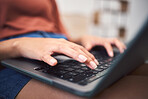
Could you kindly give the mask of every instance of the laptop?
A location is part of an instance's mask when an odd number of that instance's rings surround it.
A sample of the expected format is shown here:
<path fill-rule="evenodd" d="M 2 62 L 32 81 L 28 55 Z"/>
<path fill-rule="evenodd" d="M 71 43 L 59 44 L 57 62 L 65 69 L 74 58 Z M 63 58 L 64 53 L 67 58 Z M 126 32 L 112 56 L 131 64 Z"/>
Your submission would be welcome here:
<path fill-rule="evenodd" d="M 97 69 L 93 70 L 89 69 L 86 65 L 75 60 L 67 56 L 60 54 L 54 55 L 54 56 L 58 61 L 59 63 L 54 67 L 52 67 L 45 63 L 40 61 L 23 58 L 19 58 L 7 59 L 1 61 L 2 64 L 7 67 L 15 70 L 31 77 L 56 87 L 72 93 L 81 96 L 87 97 L 91 97 L 95 95 L 103 90 L 121 78 L 125 76 L 134 70 L 148 59 L 148 29 L 148 17 L 146 14 L 144 19 L 139 18 L 136 20 L 143 20 L 140 25 L 136 31 L 136 34 L 134 38 L 128 43 L 127 48 L 123 54 L 120 54 L 118 50 L 114 47 L 114 57 L 109 57 L 104 47 L 98 46 L 94 47 L 90 52 L 94 55 L 99 62 L 100 63 Z M 139 2 L 139 0 L 138 1 L 135 2 Z"/>

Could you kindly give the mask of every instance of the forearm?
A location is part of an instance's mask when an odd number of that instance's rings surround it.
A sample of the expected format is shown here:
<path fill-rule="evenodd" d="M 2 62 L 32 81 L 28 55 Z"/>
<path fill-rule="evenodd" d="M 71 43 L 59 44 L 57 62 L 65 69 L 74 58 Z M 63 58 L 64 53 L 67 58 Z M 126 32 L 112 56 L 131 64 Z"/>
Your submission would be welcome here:
<path fill-rule="evenodd" d="M 80 41 L 80 37 L 76 38 L 69 38 L 68 40 L 70 41 L 81 45 Z"/>
<path fill-rule="evenodd" d="M 70 41 L 76 43 L 80 45 L 82 45 L 82 42 L 83 38 L 91 36 L 87 34 L 81 36 L 80 37 L 74 38 L 72 38 L 72 37 L 67 39 Z"/>
<path fill-rule="evenodd" d="M 0 42 L 0 60 L 8 58 L 12 58 L 20 56 L 19 55 L 19 53 L 16 46 L 16 43 L 18 39 L 10 39 L 12 40 L 8 40 Z"/>

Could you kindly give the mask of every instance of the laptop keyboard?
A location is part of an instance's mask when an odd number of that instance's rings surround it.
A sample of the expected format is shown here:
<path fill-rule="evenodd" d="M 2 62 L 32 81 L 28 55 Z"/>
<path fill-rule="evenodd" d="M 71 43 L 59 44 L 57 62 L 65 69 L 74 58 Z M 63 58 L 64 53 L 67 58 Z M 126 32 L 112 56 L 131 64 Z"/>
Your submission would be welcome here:
<path fill-rule="evenodd" d="M 84 64 L 70 58 L 66 60 L 60 60 L 56 59 L 58 60 L 58 64 L 57 65 L 53 67 L 48 65 L 49 64 L 44 64 L 40 65 L 43 67 L 39 67 L 33 68 L 36 70 L 50 75 L 58 77 L 58 78 L 66 80 L 71 82 L 76 83 L 80 85 L 86 85 L 91 82 L 105 75 L 107 69 L 110 68 L 111 64 L 116 61 L 116 60 L 120 53 L 118 52 L 114 52 L 114 57 L 112 57 L 112 58 L 108 56 L 105 50 L 105 49 L 96 48 L 96 49 L 91 50 L 91 52 L 96 58 L 99 62 L 99 63 L 98 67 L 94 70 L 91 69 Z"/>

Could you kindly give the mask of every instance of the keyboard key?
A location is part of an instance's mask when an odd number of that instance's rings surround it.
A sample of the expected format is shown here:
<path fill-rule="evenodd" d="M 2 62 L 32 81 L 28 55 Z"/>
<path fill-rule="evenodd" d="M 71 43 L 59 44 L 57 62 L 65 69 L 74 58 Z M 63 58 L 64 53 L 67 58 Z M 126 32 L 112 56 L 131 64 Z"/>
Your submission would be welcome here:
<path fill-rule="evenodd" d="M 102 65 L 97 68 L 104 69 L 104 66 Z"/>
<path fill-rule="evenodd" d="M 108 64 L 104 64 L 105 67 L 109 67 L 110 66 L 109 62 Z"/>
<path fill-rule="evenodd" d="M 44 69 L 41 67 L 36 67 L 33 69 L 38 71 Z"/>
<path fill-rule="evenodd" d="M 75 70 L 75 72 L 79 73 L 83 73 L 84 71 L 80 69 L 76 69 L 78 70 Z"/>
<path fill-rule="evenodd" d="M 69 72 L 68 75 L 72 76 L 76 76 L 78 73 L 73 72 Z"/>
<path fill-rule="evenodd" d="M 73 71 L 75 69 L 71 68 L 65 68 L 65 70 L 69 71 Z"/>
<path fill-rule="evenodd" d="M 93 74 L 96 74 L 100 71 L 93 71 Z"/>
<path fill-rule="evenodd" d="M 106 62 L 102 61 L 99 61 L 100 65 L 104 64 Z"/>
<path fill-rule="evenodd" d="M 91 71 L 85 71 L 87 72 L 83 73 L 84 76 L 89 77 L 95 74 Z"/>
<path fill-rule="evenodd" d="M 61 71 L 57 71 L 62 74 L 64 74 L 68 72 L 64 70 L 59 70 Z"/>
<path fill-rule="evenodd" d="M 90 70 L 88 67 L 82 67 L 81 69 L 85 71 Z"/>
<path fill-rule="evenodd" d="M 84 64 L 80 64 L 80 66 L 87 66 Z"/>
<path fill-rule="evenodd" d="M 45 69 L 43 69 L 42 72 L 47 73 L 47 70 Z"/>
<path fill-rule="evenodd" d="M 70 79 L 71 78 L 73 77 L 67 74 L 64 75 L 61 75 L 60 77 L 66 80 Z"/>
<path fill-rule="evenodd" d="M 67 80 L 73 82 L 73 78 L 70 78 Z"/>
<path fill-rule="evenodd" d="M 67 65 L 61 65 L 61 67 L 69 68 L 71 66 Z"/>
<path fill-rule="evenodd" d="M 76 65 L 74 66 L 71 67 L 77 69 L 81 68 L 81 67 Z"/>
<path fill-rule="evenodd" d="M 103 71 L 105 69 L 99 68 L 94 69 L 99 72 Z"/>
<path fill-rule="evenodd" d="M 81 74 L 79 75 L 78 75 L 74 77 L 72 82 L 76 82 L 76 83 L 81 81 L 82 80 L 83 80 L 87 77 L 85 75 Z"/>

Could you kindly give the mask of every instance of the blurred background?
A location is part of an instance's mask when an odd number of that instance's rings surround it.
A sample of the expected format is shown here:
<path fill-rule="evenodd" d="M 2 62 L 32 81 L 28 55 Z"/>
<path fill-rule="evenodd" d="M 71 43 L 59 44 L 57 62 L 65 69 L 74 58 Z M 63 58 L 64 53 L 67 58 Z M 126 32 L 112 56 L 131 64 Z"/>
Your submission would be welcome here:
<path fill-rule="evenodd" d="M 96 36 L 109 37 L 117 37 L 121 40 L 125 42 L 128 42 L 135 34 L 136 23 L 134 27 L 133 25 L 133 24 L 129 26 L 129 22 L 132 22 L 128 19 L 134 18 L 136 17 L 135 10 L 136 7 L 139 12 L 141 12 L 139 10 L 143 10 L 142 6 L 138 9 L 137 6 L 138 3 L 141 3 L 141 4 L 138 5 L 144 6 L 146 4 L 142 4 L 141 0 L 136 0 L 137 1 L 135 5 L 134 0 L 56 0 L 58 5 L 62 20 L 67 30 L 74 38 L 85 34 L 91 34 Z M 130 31 L 127 29 L 130 28 Z M 132 29 L 133 26 L 134 28 Z"/>

